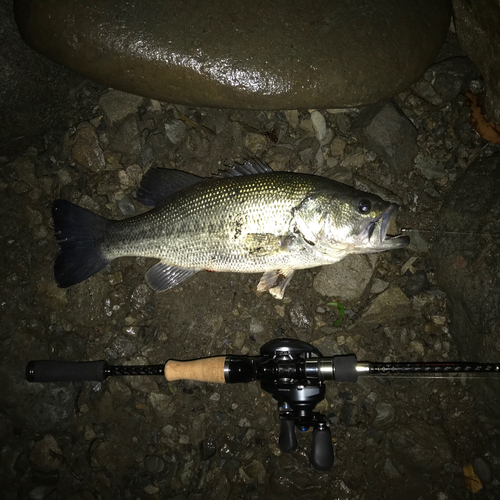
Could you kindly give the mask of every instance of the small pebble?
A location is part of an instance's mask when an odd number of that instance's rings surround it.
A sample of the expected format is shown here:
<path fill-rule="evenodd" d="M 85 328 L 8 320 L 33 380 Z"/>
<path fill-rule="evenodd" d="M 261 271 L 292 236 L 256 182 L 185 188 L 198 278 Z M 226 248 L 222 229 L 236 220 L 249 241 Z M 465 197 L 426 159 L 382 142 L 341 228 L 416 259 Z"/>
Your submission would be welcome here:
<path fill-rule="evenodd" d="M 165 468 L 165 464 L 164 460 L 160 457 L 156 455 L 150 455 L 144 458 L 144 466 L 148 472 L 154 475 L 161 474 Z"/>
<path fill-rule="evenodd" d="M 217 446 L 216 442 L 214 438 L 206 438 L 202 443 L 202 458 L 203 460 L 207 460 L 214 456 L 216 452 L 217 448 Z"/>
<path fill-rule="evenodd" d="M 384 464 L 384 472 L 389 479 L 397 479 L 401 478 L 401 475 L 392 462 L 389 458 L 387 458 Z"/>
<path fill-rule="evenodd" d="M 144 488 L 144 490 L 147 494 L 152 495 L 156 494 L 159 490 L 159 488 L 151 484 Z"/>
<path fill-rule="evenodd" d="M 405 287 L 404 292 L 407 297 L 412 297 L 417 295 L 425 291 L 428 285 L 428 280 L 425 271 L 419 270 L 409 279 Z"/>
<path fill-rule="evenodd" d="M 319 111 L 315 110 L 311 112 L 311 120 L 317 139 L 321 142 L 325 136 L 327 131 L 325 118 Z"/>
<path fill-rule="evenodd" d="M 135 213 L 135 207 L 132 198 L 128 195 L 125 196 L 119 200 L 117 202 L 118 207 L 123 215 L 127 217 L 133 216 Z"/>
<path fill-rule="evenodd" d="M 485 459 L 481 457 L 475 457 L 472 462 L 472 464 L 474 471 L 479 478 L 483 484 L 490 484 L 492 481 L 492 474 L 491 467 Z"/>
<path fill-rule="evenodd" d="M 423 344 L 419 341 L 414 340 L 410 342 L 410 346 L 412 349 L 414 351 L 421 356 L 424 356 L 425 353 Z"/>

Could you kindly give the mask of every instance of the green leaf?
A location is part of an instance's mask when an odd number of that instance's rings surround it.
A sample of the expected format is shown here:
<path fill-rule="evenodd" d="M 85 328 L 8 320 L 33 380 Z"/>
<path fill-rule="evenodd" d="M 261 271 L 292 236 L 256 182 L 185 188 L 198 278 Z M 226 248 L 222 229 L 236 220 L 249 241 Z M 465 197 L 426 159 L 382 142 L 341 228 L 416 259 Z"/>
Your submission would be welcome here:
<path fill-rule="evenodd" d="M 335 306 L 337 307 L 340 318 L 336 320 L 333 324 L 333 325 L 337 327 L 341 325 L 344 317 L 345 317 L 345 309 L 343 305 L 339 302 L 331 302 L 326 304 L 328 305 L 326 306 Z"/>
<path fill-rule="evenodd" d="M 345 311 L 344 307 L 341 303 L 337 303 L 337 305 L 338 311 L 341 317 L 344 317 L 345 315 Z"/>

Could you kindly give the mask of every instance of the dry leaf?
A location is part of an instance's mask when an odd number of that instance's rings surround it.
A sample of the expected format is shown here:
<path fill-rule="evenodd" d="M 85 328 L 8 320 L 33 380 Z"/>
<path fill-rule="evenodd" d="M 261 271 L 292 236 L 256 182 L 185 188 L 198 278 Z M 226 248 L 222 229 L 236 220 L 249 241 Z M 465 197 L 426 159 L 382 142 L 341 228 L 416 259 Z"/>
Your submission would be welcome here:
<path fill-rule="evenodd" d="M 467 104 L 471 110 L 470 119 L 471 124 L 473 127 L 484 140 L 495 143 L 500 143 L 500 126 L 499 126 L 492 122 L 487 121 L 483 113 L 480 105 L 476 96 L 470 92 L 466 92 Z"/>
<path fill-rule="evenodd" d="M 179 111 L 178 112 L 179 117 L 188 127 L 195 128 L 200 128 L 211 135 L 217 135 L 213 130 L 192 120 L 185 115 Z"/>
<path fill-rule="evenodd" d="M 463 467 L 463 471 L 465 478 L 465 484 L 467 488 L 474 494 L 480 491 L 483 487 L 482 483 L 478 477 L 475 473 L 472 464 L 468 464 Z"/>

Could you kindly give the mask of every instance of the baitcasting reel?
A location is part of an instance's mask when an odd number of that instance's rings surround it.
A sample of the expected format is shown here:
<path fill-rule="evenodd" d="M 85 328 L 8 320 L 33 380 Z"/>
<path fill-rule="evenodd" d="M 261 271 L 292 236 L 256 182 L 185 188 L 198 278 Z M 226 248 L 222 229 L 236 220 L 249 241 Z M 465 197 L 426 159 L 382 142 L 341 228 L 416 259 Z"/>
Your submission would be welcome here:
<path fill-rule="evenodd" d="M 337 356 L 330 361 L 323 362 L 321 353 L 311 345 L 301 341 L 284 339 L 270 341 L 260 349 L 262 357 L 256 372 L 262 389 L 270 393 L 277 402 L 281 425 L 279 444 L 281 451 L 290 452 L 297 450 L 297 441 L 295 433 L 295 427 L 304 432 L 313 426 L 310 461 L 314 468 L 324 471 L 332 467 L 334 460 L 331 432 L 327 426 L 325 416 L 314 411 L 316 405 L 324 399 L 325 393 L 324 379 L 349 382 L 357 382 L 356 359 L 355 355 Z"/>
<path fill-rule="evenodd" d="M 86 381 L 103 381 L 109 376 L 154 375 L 164 375 L 168 381 L 184 379 L 217 383 L 244 383 L 259 380 L 263 390 L 270 393 L 277 402 L 281 425 L 279 444 L 282 452 L 293 452 L 297 447 L 295 427 L 302 431 L 313 427 L 310 461 L 315 469 L 325 471 L 332 467 L 334 459 L 331 435 L 324 415 L 314 411 L 316 405 L 324 399 L 325 393 L 324 381 L 331 380 L 338 382 L 357 382 L 358 376 L 403 374 L 407 375 L 426 374 L 487 373 L 500 374 L 500 363 L 435 362 L 413 363 L 380 363 L 374 362 L 358 363 L 354 354 L 323 357 L 319 350 L 307 343 L 292 339 L 277 339 L 269 342 L 261 347 L 259 356 L 247 356 L 229 355 L 185 361 L 168 360 L 165 365 L 111 366 L 105 361 L 86 362 L 30 361 L 26 368 L 26 379 L 31 382 Z"/>

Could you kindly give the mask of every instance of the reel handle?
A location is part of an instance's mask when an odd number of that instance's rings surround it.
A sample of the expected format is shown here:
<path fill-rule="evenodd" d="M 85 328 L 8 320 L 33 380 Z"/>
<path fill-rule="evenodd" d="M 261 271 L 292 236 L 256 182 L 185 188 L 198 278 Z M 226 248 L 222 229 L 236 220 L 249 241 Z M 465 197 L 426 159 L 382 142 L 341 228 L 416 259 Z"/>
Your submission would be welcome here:
<path fill-rule="evenodd" d="M 295 432 L 295 420 L 293 419 L 281 418 L 280 420 L 281 424 L 279 440 L 279 446 L 281 451 L 287 453 L 293 452 L 298 448 L 298 444 Z"/>
<path fill-rule="evenodd" d="M 327 471 L 333 466 L 334 460 L 333 448 L 330 429 L 325 424 L 321 424 L 313 430 L 311 452 L 310 461 L 314 468 L 321 471 Z"/>

